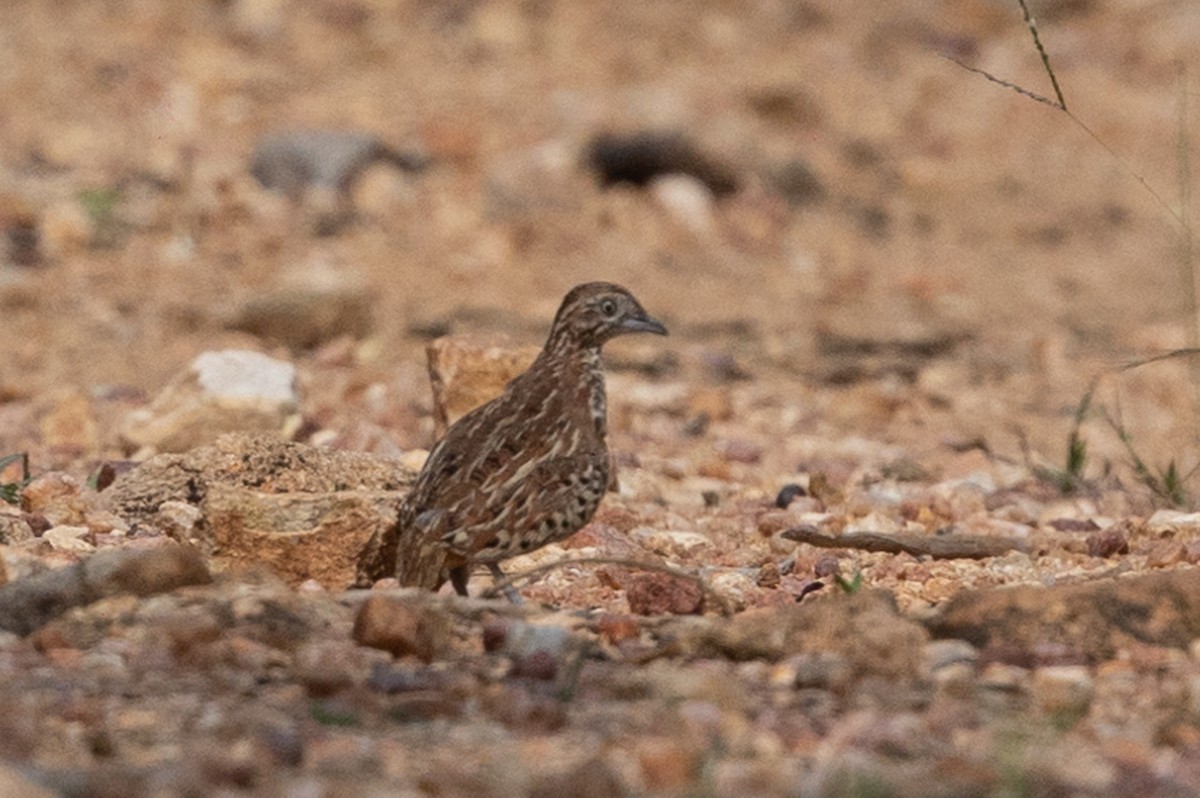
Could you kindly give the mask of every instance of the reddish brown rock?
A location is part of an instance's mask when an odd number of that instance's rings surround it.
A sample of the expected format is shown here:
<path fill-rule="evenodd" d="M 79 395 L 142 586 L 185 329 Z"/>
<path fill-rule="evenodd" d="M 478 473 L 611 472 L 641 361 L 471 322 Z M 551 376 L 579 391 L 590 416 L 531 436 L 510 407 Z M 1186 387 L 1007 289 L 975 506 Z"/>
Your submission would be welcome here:
<path fill-rule="evenodd" d="M 619 644 L 626 640 L 635 639 L 639 634 L 640 629 L 636 619 L 627 615 L 606 613 L 600 617 L 597 623 L 597 631 L 603 639 L 612 644 Z"/>
<path fill-rule="evenodd" d="M 681 746 L 678 740 L 663 737 L 642 739 L 638 743 L 637 758 L 643 780 L 649 789 L 655 791 L 667 791 L 680 790 L 690 783 L 697 763 L 696 758 Z"/>
<path fill-rule="evenodd" d="M 1111 527 L 1102 531 L 1089 535 L 1086 540 L 1087 552 L 1089 556 L 1106 558 L 1121 554 L 1126 554 L 1130 551 L 1127 539 L 1122 530 Z"/>
<path fill-rule="evenodd" d="M 448 643 L 450 620 L 442 611 L 425 603 L 390 596 L 372 595 L 360 608 L 354 622 L 353 637 L 358 644 L 387 651 L 396 656 L 414 656 L 427 663 L 443 652 Z"/>
<path fill-rule="evenodd" d="M 692 581 L 676 578 L 664 573 L 650 572 L 631 575 L 624 583 L 627 599 L 632 613 L 639 615 L 651 615 L 674 614 L 679 615 L 696 614 L 702 611 L 704 595 L 699 585 Z"/>

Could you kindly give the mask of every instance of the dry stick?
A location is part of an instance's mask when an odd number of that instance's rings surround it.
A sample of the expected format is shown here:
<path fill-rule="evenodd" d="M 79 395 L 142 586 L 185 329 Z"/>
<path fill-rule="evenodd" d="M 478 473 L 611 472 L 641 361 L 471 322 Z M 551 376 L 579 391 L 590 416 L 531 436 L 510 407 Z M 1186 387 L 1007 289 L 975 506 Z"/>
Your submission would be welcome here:
<path fill-rule="evenodd" d="M 852 532 L 835 535 L 804 527 L 798 527 L 781 532 L 782 538 L 823 548 L 852 548 L 870 552 L 905 553 L 915 556 L 929 556 L 935 559 L 983 559 L 1002 555 L 1014 550 L 1028 552 L 1028 544 L 1020 540 L 992 537 L 953 535 L 949 536 L 934 536 L 903 534 L 888 534 L 873 532 Z"/>
<path fill-rule="evenodd" d="M 1177 161 L 1180 188 L 1179 207 L 1184 220 L 1190 219 L 1191 198 L 1188 111 L 1188 78 L 1186 65 L 1181 61 L 1178 65 L 1179 79 Z M 1191 226 L 1185 224 L 1180 250 L 1180 267 L 1189 285 L 1189 300 L 1192 319 L 1191 341 L 1192 347 L 1200 347 L 1200 285 L 1193 260 L 1193 235 Z M 1188 360 L 1191 377 L 1193 419 L 1200 419 L 1200 360 L 1192 358 Z"/>
<path fill-rule="evenodd" d="M 1055 91 L 1059 107 L 1065 112 L 1070 114 L 1066 106 L 1065 99 L 1050 64 L 1048 55 L 1040 40 L 1038 29 L 1025 1 L 1026 0 L 1018 0 L 1026 23 L 1052 84 Z"/>
<path fill-rule="evenodd" d="M 726 597 L 712 589 L 703 578 L 696 574 L 668 565 L 624 558 L 598 557 L 581 557 L 563 559 L 547 563 L 507 576 L 483 592 L 483 596 L 494 597 L 506 588 L 514 585 L 519 582 L 533 579 L 551 571 L 573 565 L 612 565 L 666 574 L 697 585 L 706 596 L 714 599 L 723 616 L 733 615 L 733 609 Z"/>

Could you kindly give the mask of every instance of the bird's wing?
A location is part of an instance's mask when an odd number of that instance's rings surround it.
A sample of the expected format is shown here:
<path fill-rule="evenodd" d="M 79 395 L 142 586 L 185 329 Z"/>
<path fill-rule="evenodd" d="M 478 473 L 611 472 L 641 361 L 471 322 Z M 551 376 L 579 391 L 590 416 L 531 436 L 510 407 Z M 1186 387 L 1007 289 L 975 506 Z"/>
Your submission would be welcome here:
<path fill-rule="evenodd" d="M 443 541 L 453 551 L 476 560 L 501 559 L 570 535 L 590 519 L 606 490 L 609 466 L 607 452 L 564 456 L 534 461 L 491 490 L 480 490 L 473 496 L 476 500 L 469 516 L 457 515 L 457 524 L 444 527 Z"/>

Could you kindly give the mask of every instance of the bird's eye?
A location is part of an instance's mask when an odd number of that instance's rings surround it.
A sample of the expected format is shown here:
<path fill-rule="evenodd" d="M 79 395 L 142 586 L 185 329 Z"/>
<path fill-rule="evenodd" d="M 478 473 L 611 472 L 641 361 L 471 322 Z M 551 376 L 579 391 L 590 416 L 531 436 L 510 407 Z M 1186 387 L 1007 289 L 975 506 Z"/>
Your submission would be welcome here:
<path fill-rule="evenodd" d="M 616 315 L 617 311 L 617 303 L 611 299 L 606 299 L 601 304 L 601 310 L 605 317 L 612 317 Z"/>

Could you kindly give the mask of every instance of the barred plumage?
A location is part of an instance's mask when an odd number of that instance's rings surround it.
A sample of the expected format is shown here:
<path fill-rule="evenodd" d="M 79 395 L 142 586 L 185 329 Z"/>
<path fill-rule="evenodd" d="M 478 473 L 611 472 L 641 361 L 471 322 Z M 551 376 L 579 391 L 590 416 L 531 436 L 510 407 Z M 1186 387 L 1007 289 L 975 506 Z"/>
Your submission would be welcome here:
<path fill-rule="evenodd" d="M 471 566 L 483 563 L 499 576 L 498 562 L 570 536 L 590 521 L 608 485 L 610 462 L 607 447 L 606 397 L 600 349 L 613 336 L 641 332 L 666 335 L 665 327 L 650 317 L 629 291 L 612 283 L 588 283 L 576 287 L 564 297 L 543 350 L 527 371 L 513 380 L 502 395 L 460 418 L 435 447 L 399 512 L 397 574 L 400 583 L 436 589 L 449 578 L 458 592 L 464 594 Z"/>

